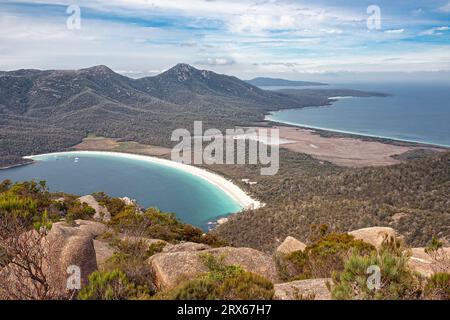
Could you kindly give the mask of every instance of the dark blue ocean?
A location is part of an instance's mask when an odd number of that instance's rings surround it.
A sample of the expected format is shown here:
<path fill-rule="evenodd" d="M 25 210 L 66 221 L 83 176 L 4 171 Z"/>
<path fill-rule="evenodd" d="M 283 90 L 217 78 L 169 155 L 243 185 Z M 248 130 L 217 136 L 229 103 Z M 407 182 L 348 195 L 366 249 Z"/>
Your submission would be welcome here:
<path fill-rule="evenodd" d="M 307 127 L 359 134 L 364 135 L 446 146 L 450 146 L 450 83 L 434 83 L 428 82 L 424 83 L 412 82 L 405 83 L 393 82 L 394 83 L 385 82 L 381 83 L 369 83 L 365 84 L 357 83 L 339 84 L 328 86 L 330 88 L 355 89 L 367 91 L 376 91 L 391 94 L 387 97 L 351 98 L 340 99 L 330 106 L 286 110 L 275 112 L 266 118 L 274 121 Z M 328 87 L 319 87 L 320 90 Z"/>

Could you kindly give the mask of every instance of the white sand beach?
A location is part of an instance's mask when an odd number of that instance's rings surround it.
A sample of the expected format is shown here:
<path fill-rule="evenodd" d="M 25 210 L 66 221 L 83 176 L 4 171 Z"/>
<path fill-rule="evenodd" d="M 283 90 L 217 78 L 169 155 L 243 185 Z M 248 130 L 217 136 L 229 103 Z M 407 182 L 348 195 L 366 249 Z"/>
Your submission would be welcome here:
<path fill-rule="evenodd" d="M 254 200 L 236 185 L 232 182 L 217 174 L 197 167 L 155 157 L 117 152 L 95 151 L 70 151 L 68 152 L 62 152 L 27 156 L 23 157 L 26 159 L 37 160 L 41 157 L 49 156 L 78 155 L 102 155 L 126 158 L 149 162 L 159 164 L 183 171 L 203 179 L 209 183 L 219 188 L 246 210 L 256 209 L 262 206 L 261 202 Z"/>

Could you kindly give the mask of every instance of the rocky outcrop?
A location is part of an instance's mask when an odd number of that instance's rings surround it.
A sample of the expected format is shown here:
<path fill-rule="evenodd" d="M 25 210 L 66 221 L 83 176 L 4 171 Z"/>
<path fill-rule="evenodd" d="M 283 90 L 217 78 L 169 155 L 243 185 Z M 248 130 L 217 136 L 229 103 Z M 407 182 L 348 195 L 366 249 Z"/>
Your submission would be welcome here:
<path fill-rule="evenodd" d="M 101 206 L 95 198 L 91 195 L 86 195 L 79 198 L 78 197 L 78 202 L 87 204 L 95 210 L 94 219 L 103 221 L 107 222 L 111 220 L 111 216 L 107 208 L 103 206 Z"/>
<path fill-rule="evenodd" d="M 361 240 L 374 246 L 375 248 L 380 249 L 383 242 L 386 238 L 398 239 L 398 235 L 394 229 L 389 227 L 371 227 L 365 228 L 349 232 L 349 234 L 353 236 L 357 239 Z"/>
<path fill-rule="evenodd" d="M 128 235 L 120 234 L 119 236 L 120 240 L 125 241 L 131 242 L 132 243 L 141 242 L 149 246 L 154 245 L 152 244 L 164 243 L 167 247 L 168 243 L 166 241 L 158 239 L 154 239 L 142 237 Z"/>
<path fill-rule="evenodd" d="M 194 251 L 200 251 L 210 249 L 211 247 L 205 244 L 189 242 L 182 242 L 184 243 L 176 244 L 177 245 L 168 244 L 163 248 L 162 252 L 175 252 Z"/>
<path fill-rule="evenodd" d="M 298 251 L 303 251 L 306 247 L 306 245 L 302 242 L 290 236 L 288 236 L 281 245 L 277 248 L 276 253 L 278 254 L 282 254 L 287 255 L 293 252 Z"/>
<path fill-rule="evenodd" d="M 112 247 L 106 242 L 98 240 L 93 240 L 93 242 L 96 258 L 97 266 L 99 270 L 103 270 L 103 266 L 104 267 L 107 260 L 112 257 L 114 253 L 116 250 Z"/>
<path fill-rule="evenodd" d="M 437 272 L 450 272 L 450 248 L 442 248 L 438 253 L 437 259 L 435 259 L 429 254 L 425 252 L 425 248 L 411 248 L 411 256 L 408 262 L 409 267 L 424 276 L 428 277 Z"/>
<path fill-rule="evenodd" d="M 34 230 L 28 231 L 18 236 L 14 247 L 21 252 L 22 265 L 30 265 L 36 277 L 31 276 L 30 272 L 25 268 L 20 268 L 11 263 L 0 271 L 1 286 L 8 288 L 8 292 L 12 298 L 19 292 L 19 297 L 37 297 L 41 299 L 52 298 L 67 298 L 69 293 L 67 284 L 77 284 L 76 277 L 79 269 L 80 285 L 86 284 L 89 275 L 97 269 L 97 260 L 102 253 L 106 257 L 106 252 L 100 250 L 96 251 L 94 244 L 94 238 L 102 234 L 108 229 L 104 224 L 92 221 L 76 220 L 72 225 L 62 222 L 54 223 L 48 233 L 39 233 Z M 48 289 L 42 289 L 48 285 Z M 43 297 L 43 291 L 47 296 Z"/>
<path fill-rule="evenodd" d="M 108 231 L 108 227 L 104 224 L 100 222 L 91 221 L 87 220 L 76 220 L 74 225 L 72 227 L 79 231 L 80 232 L 88 234 L 93 237 L 97 237 L 103 234 Z"/>
<path fill-rule="evenodd" d="M 201 257 L 202 254 L 211 254 L 216 257 L 223 257 L 223 262 L 228 265 L 239 265 L 247 271 L 255 273 L 265 277 L 274 282 L 278 280 L 275 263 L 271 257 L 254 249 L 248 248 L 240 248 L 224 247 L 222 248 L 211 249 L 196 251 L 187 251 L 165 252 L 159 253 L 149 258 L 148 263 L 153 273 L 156 287 L 160 290 L 172 288 L 178 285 L 183 281 L 197 277 L 201 274 L 209 271 Z"/>
<path fill-rule="evenodd" d="M 59 292 L 66 292 L 67 280 L 69 276 L 68 271 L 68 267 L 73 266 L 78 267 L 80 271 L 81 281 L 82 285 L 87 283 L 88 276 L 97 269 L 97 265 L 96 254 L 93 241 L 94 237 L 101 232 L 101 227 L 95 222 L 92 223 L 83 221 L 81 222 L 75 222 L 75 226 L 71 226 L 63 222 L 55 223 L 52 227 L 45 240 L 44 248 L 47 252 L 49 284 Z"/>
<path fill-rule="evenodd" d="M 285 283 L 275 284 L 274 287 L 275 292 L 274 297 L 275 300 L 331 300 L 331 294 L 327 287 L 327 282 L 331 282 L 331 278 L 323 278 L 321 279 L 312 279 L 296 281 Z"/>

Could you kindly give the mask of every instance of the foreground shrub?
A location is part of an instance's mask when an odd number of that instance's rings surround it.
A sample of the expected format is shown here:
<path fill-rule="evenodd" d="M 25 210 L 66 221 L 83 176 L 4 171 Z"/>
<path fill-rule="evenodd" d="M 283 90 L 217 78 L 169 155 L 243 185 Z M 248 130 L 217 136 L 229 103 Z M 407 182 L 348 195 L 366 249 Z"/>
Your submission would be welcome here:
<path fill-rule="evenodd" d="M 188 281 L 169 291 L 156 296 L 157 299 L 182 300 L 271 300 L 274 294 L 273 284 L 267 279 L 256 274 L 245 271 L 240 266 L 228 265 L 223 265 L 223 257 L 216 258 L 211 255 L 205 255 L 203 258 L 210 271 L 196 279 Z"/>
<path fill-rule="evenodd" d="M 163 213 L 154 208 L 150 208 L 143 213 L 136 213 L 135 207 L 127 207 L 112 218 L 111 225 L 118 231 L 133 235 L 146 237 L 164 240 L 170 242 L 187 241 L 207 244 L 216 247 L 227 245 L 226 243 L 220 240 L 216 236 L 209 234 L 204 234 L 203 230 L 181 222 L 173 214 Z"/>
<path fill-rule="evenodd" d="M 103 270 L 108 271 L 121 270 L 126 275 L 130 282 L 136 285 L 146 289 L 149 293 L 153 293 L 155 291 L 151 281 L 153 280 L 152 274 L 145 261 L 153 254 L 162 250 L 164 243 L 157 243 L 150 246 L 143 240 L 132 241 L 116 239 L 110 243 L 118 250 L 105 263 Z"/>
<path fill-rule="evenodd" d="M 333 271 L 340 271 L 344 269 L 344 261 L 350 256 L 352 252 L 357 252 L 361 255 L 368 255 L 376 251 L 373 246 L 362 241 L 354 239 L 352 235 L 335 233 L 325 234 L 325 233 L 320 236 L 312 238 L 315 241 L 309 245 L 302 251 L 296 251 L 288 255 L 277 257 L 277 264 L 282 278 L 287 281 L 314 278 L 319 278 L 330 277 Z"/>
<path fill-rule="evenodd" d="M 344 271 L 333 273 L 333 284 L 329 285 L 333 299 L 417 299 L 421 297 L 422 291 L 422 282 L 420 277 L 408 268 L 407 263 L 410 255 L 404 251 L 390 250 L 386 249 L 378 253 L 375 252 L 368 256 L 363 256 L 355 252 L 345 263 Z M 368 286 L 369 276 L 375 276 L 374 269 L 368 268 L 372 266 L 378 266 L 380 273 L 380 279 L 379 288 Z"/>
<path fill-rule="evenodd" d="M 125 274 L 119 270 L 115 270 L 110 272 L 104 272 L 96 271 L 89 276 L 89 283 L 78 293 L 78 299 L 83 300 L 137 300 L 148 299 L 149 297 L 148 293 L 145 288 L 135 286 L 134 284 L 130 282 Z"/>
<path fill-rule="evenodd" d="M 425 287 L 424 297 L 427 299 L 438 300 L 450 300 L 450 273 L 435 273 L 429 278 Z"/>

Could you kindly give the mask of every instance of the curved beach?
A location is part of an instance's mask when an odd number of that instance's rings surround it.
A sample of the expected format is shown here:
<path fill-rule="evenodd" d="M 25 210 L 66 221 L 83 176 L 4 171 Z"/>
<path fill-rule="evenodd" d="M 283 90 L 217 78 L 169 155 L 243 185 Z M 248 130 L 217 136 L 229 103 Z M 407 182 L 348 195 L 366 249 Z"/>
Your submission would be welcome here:
<path fill-rule="evenodd" d="M 197 167 L 155 157 L 140 155 L 127 153 L 100 151 L 69 151 L 67 152 L 61 152 L 26 156 L 23 158 L 28 159 L 35 160 L 40 157 L 47 156 L 69 155 L 73 154 L 74 155 L 105 155 L 125 158 L 148 162 L 162 165 L 182 171 L 200 178 L 217 187 L 240 205 L 245 210 L 257 209 L 263 205 L 258 201 L 253 199 L 240 188 L 232 182 L 217 174 Z"/>

